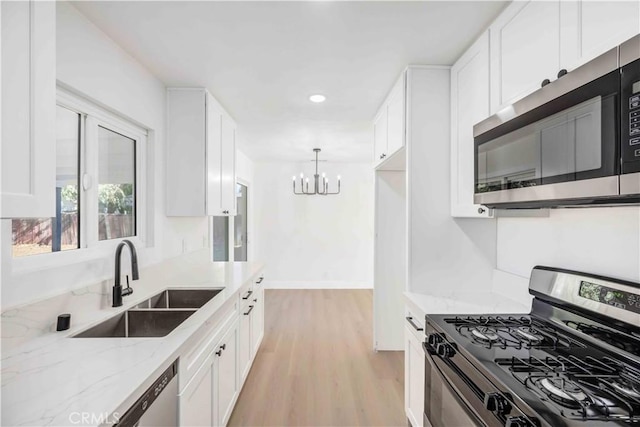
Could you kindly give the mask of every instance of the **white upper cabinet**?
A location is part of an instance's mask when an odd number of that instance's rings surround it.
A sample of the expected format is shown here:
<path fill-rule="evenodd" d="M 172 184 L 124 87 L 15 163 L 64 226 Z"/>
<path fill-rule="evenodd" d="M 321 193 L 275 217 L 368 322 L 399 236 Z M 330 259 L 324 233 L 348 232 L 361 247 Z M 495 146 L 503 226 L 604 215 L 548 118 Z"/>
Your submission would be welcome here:
<path fill-rule="evenodd" d="M 489 34 L 487 30 L 463 55 L 451 68 L 451 216 L 456 217 L 491 217 L 490 210 L 474 203 L 474 150 L 473 125 L 489 116 L 490 106 L 489 55 Z"/>
<path fill-rule="evenodd" d="M 56 21 L 55 2 L 38 2 L 34 1 L 6 2 L 0 3 L 1 25 L 1 79 L 2 125 L 1 164 L 2 182 L 1 191 L 2 199 L 0 216 L 4 218 L 35 217 L 55 217 L 56 153 L 55 121 L 56 117 L 56 70 L 55 55 Z"/>
<path fill-rule="evenodd" d="M 405 72 L 403 72 L 399 79 L 395 84 L 380 109 L 374 120 L 374 166 L 377 166 L 396 153 L 405 145 L 405 121 L 406 116 L 405 112 L 406 100 Z"/>
<path fill-rule="evenodd" d="M 512 2 L 490 26 L 491 62 L 491 114 L 495 113 L 539 88 L 545 79 L 556 80 L 561 70 L 571 71 L 632 37 L 640 32 L 640 1 L 550 1 Z"/>
<path fill-rule="evenodd" d="M 640 1 L 561 1 L 562 30 L 561 37 L 561 53 L 562 67 L 570 71 L 640 33 Z"/>
<path fill-rule="evenodd" d="M 168 216 L 233 216 L 236 212 L 235 181 L 235 151 L 236 125 L 212 95 L 202 88 L 169 88 L 167 95 L 167 166 L 166 170 L 167 186 L 167 195 L 166 208 Z"/>
<path fill-rule="evenodd" d="M 560 69 L 560 1 L 535 1 L 521 2 L 517 1 L 510 4 L 490 26 L 491 60 L 491 113 L 495 113 L 539 88 L 544 79 L 554 79 Z"/>

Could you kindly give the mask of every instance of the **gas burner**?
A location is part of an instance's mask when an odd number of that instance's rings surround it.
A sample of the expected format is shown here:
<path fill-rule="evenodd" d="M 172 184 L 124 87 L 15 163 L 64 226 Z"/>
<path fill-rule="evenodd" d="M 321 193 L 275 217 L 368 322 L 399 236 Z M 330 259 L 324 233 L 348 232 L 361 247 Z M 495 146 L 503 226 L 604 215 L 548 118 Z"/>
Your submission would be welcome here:
<path fill-rule="evenodd" d="M 538 344 L 544 340 L 544 337 L 536 330 L 530 327 L 522 326 L 515 329 L 515 334 L 519 337 L 533 344 Z"/>
<path fill-rule="evenodd" d="M 534 357 L 522 358 L 515 357 L 496 359 L 496 363 L 509 371 L 522 384 L 536 393 L 542 398 L 557 405 L 565 417 L 580 420 L 614 420 L 640 422 L 640 371 L 636 368 L 607 357 L 597 357 L 588 356 L 579 358 L 572 355 L 566 357 L 562 356 L 538 358 Z"/>
<path fill-rule="evenodd" d="M 635 384 L 627 380 L 622 379 L 618 379 L 611 382 L 611 386 L 616 390 L 626 396 L 636 399 L 640 400 L 640 384 Z"/>
<path fill-rule="evenodd" d="M 498 341 L 499 337 L 495 329 L 489 327 L 485 327 L 477 326 L 479 327 L 474 327 L 470 329 L 472 335 L 476 338 L 482 341 L 489 342 L 493 342 Z"/>
<path fill-rule="evenodd" d="M 559 377 L 544 377 L 537 382 L 538 386 L 553 400 L 563 406 L 571 408 L 579 408 L 588 400 L 587 396 L 578 385 Z"/>
<path fill-rule="evenodd" d="M 520 349 L 541 348 L 549 348 L 553 349 L 575 347 L 584 347 L 581 343 L 569 337 L 553 326 L 539 320 L 524 316 L 518 317 L 510 316 L 506 317 L 498 316 L 470 316 L 466 317 L 444 318 L 445 322 L 453 324 L 458 332 L 477 345 L 481 345 L 487 348 L 498 347 L 503 349 L 508 347 Z"/>

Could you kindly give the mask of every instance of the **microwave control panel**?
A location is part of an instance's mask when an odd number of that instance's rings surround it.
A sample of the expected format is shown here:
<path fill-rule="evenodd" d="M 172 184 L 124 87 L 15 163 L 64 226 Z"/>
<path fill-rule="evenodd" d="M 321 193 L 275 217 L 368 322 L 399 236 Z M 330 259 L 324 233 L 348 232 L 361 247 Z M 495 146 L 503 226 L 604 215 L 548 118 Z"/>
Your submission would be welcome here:
<path fill-rule="evenodd" d="M 621 114 L 622 173 L 629 173 L 640 172 L 640 60 L 636 60 L 622 68 L 621 91 L 622 104 Z"/>

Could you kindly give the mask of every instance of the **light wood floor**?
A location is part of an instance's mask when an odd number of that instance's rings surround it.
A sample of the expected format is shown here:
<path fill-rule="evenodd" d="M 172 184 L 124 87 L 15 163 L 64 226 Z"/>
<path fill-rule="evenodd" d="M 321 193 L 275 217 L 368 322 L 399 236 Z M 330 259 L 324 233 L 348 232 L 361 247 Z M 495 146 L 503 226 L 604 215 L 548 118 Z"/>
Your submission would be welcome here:
<path fill-rule="evenodd" d="M 407 426 L 403 402 L 404 384 L 404 357 L 402 352 L 373 352 L 372 347 L 372 290 L 265 290 L 265 336 L 229 422 L 229 426 Z"/>

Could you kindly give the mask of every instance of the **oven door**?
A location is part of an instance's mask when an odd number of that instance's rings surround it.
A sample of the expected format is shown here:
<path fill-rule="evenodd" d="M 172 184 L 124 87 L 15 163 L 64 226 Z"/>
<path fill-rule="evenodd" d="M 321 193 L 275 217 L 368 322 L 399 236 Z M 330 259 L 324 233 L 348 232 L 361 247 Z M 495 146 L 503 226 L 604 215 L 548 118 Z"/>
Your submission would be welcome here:
<path fill-rule="evenodd" d="M 444 377 L 436 365 L 426 346 L 423 344 L 426 356 L 425 383 L 425 426 L 440 427 L 469 426 L 486 426 L 470 407 L 466 401 L 460 396 L 449 382 Z"/>
<path fill-rule="evenodd" d="M 488 427 L 523 426 L 531 427 L 540 425 L 535 418 L 522 412 L 520 408 L 514 405 L 508 394 L 501 391 L 465 357 L 459 353 L 455 343 L 447 340 L 445 334 L 433 332 L 433 327 L 427 322 L 428 341 L 423 344 L 426 359 L 425 380 L 425 417 L 433 427 L 456 427 L 479 426 Z"/>
<path fill-rule="evenodd" d="M 492 207 L 550 207 L 563 205 L 592 203 L 596 200 L 619 196 L 618 176 L 620 168 L 619 132 L 620 120 L 620 74 L 615 50 L 600 58 L 575 70 L 484 121 L 474 126 L 475 160 L 475 202 Z"/>

